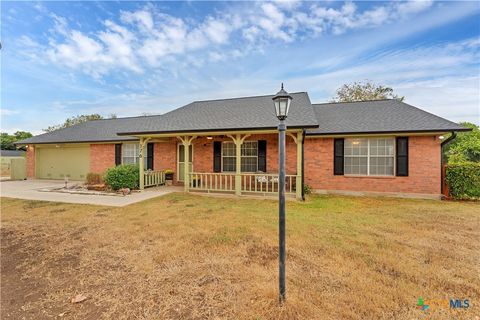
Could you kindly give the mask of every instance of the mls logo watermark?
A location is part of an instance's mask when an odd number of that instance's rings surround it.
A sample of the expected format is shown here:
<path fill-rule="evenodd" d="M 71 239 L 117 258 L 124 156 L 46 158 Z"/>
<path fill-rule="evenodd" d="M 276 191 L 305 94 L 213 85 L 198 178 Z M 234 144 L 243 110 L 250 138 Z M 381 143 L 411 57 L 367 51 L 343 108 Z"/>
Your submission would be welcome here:
<path fill-rule="evenodd" d="M 461 308 L 466 309 L 470 307 L 470 303 L 468 299 L 461 300 L 459 299 L 450 299 L 450 308 Z"/>
<path fill-rule="evenodd" d="M 434 307 L 440 307 L 454 309 L 468 309 L 471 305 L 469 299 L 458 299 L 454 298 L 448 299 L 423 299 L 422 297 L 418 297 L 417 308 L 424 311 Z"/>

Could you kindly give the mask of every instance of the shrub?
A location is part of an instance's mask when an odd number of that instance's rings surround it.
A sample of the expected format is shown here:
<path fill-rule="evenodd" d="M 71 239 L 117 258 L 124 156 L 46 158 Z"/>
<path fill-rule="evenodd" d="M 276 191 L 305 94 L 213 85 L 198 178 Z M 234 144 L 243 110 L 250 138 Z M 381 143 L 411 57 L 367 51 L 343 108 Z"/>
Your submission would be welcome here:
<path fill-rule="evenodd" d="M 312 187 L 310 185 L 306 184 L 305 183 L 303 188 L 304 190 L 304 194 L 307 195 L 312 193 Z"/>
<path fill-rule="evenodd" d="M 462 162 L 464 163 L 453 164 L 447 165 L 446 170 L 446 181 L 448 185 L 450 193 L 454 199 L 480 199 L 480 162 Z"/>
<path fill-rule="evenodd" d="M 102 175 L 101 175 L 97 173 L 88 173 L 86 177 L 86 184 L 89 185 L 93 185 L 102 184 L 103 182 L 103 180 Z"/>
<path fill-rule="evenodd" d="M 121 165 L 108 169 L 104 177 L 104 181 L 114 190 L 118 190 L 122 188 L 138 189 L 139 185 L 139 166 L 132 164 L 128 164 L 124 165 Z"/>

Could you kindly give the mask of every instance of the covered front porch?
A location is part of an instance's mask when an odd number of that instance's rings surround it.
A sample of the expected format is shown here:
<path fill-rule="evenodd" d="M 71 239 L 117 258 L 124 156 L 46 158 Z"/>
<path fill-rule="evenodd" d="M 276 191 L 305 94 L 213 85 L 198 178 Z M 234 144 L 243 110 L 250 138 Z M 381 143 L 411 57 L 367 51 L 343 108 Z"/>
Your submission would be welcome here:
<path fill-rule="evenodd" d="M 138 136 L 140 143 L 139 151 L 140 189 L 165 184 L 165 170 L 170 169 L 174 171 L 173 185 L 183 185 L 184 192 L 228 193 L 238 195 L 270 195 L 277 194 L 279 188 L 278 165 L 278 134 L 276 130 L 264 131 L 220 132 L 195 132 L 176 134 L 147 134 Z M 287 196 L 298 199 L 302 199 L 302 163 L 303 133 L 301 129 L 287 130 L 286 149 L 286 168 L 285 191 Z M 148 153 L 152 155 L 153 159 L 147 159 L 152 161 L 153 170 L 145 170 L 147 152 L 147 148 L 151 148 Z"/>

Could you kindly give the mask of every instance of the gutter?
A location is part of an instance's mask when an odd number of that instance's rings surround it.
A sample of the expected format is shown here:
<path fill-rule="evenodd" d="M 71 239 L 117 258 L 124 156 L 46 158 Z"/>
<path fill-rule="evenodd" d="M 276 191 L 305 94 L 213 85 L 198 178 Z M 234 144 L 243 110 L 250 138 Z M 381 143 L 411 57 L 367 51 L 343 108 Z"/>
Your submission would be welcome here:
<path fill-rule="evenodd" d="M 441 143 L 441 167 L 442 173 L 441 171 L 441 176 L 443 176 L 444 157 L 444 147 L 445 147 L 452 141 L 457 137 L 457 133 L 455 131 L 451 131 L 451 136 Z M 444 186 L 443 179 L 445 178 L 444 176 L 441 182 L 441 192 L 443 195 L 444 191 Z"/>
<path fill-rule="evenodd" d="M 301 165 L 302 183 L 302 200 L 305 201 L 305 194 L 304 189 L 305 191 L 304 184 L 304 144 L 306 135 L 306 131 L 304 128 L 302 131 L 302 149 L 301 147 L 302 153 L 302 161 Z"/>

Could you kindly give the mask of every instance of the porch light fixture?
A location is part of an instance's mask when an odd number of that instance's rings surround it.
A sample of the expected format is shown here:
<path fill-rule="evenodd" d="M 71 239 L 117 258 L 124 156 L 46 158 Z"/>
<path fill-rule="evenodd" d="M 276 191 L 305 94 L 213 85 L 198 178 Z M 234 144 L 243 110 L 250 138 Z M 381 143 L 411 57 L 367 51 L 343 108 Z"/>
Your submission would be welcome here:
<path fill-rule="evenodd" d="M 283 83 L 281 85 L 281 90 L 272 98 L 274 102 L 276 116 L 281 121 L 286 119 L 288 114 L 291 102 L 293 98 L 284 90 Z"/>
<path fill-rule="evenodd" d="M 211 140 L 214 138 L 211 136 L 207 136 L 206 139 Z"/>
<path fill-rule="evenodd" d="M 285 138 L 286 130 L 285 119 L 287 118 L 291 102 L 293 98 L 284 90 L 282 82 L 281 89 L 272 99 L 274 103 L 276 115 L 280 122 L 278 126 L 279 136 L 278 140 L 279 142 L 279 179 L 278 183 L 279 203 L 279 299 L 280 303 L 283 303 L 286 297 L 285 276 L 285 259 L 286 255 L 285 240 Z"/>

